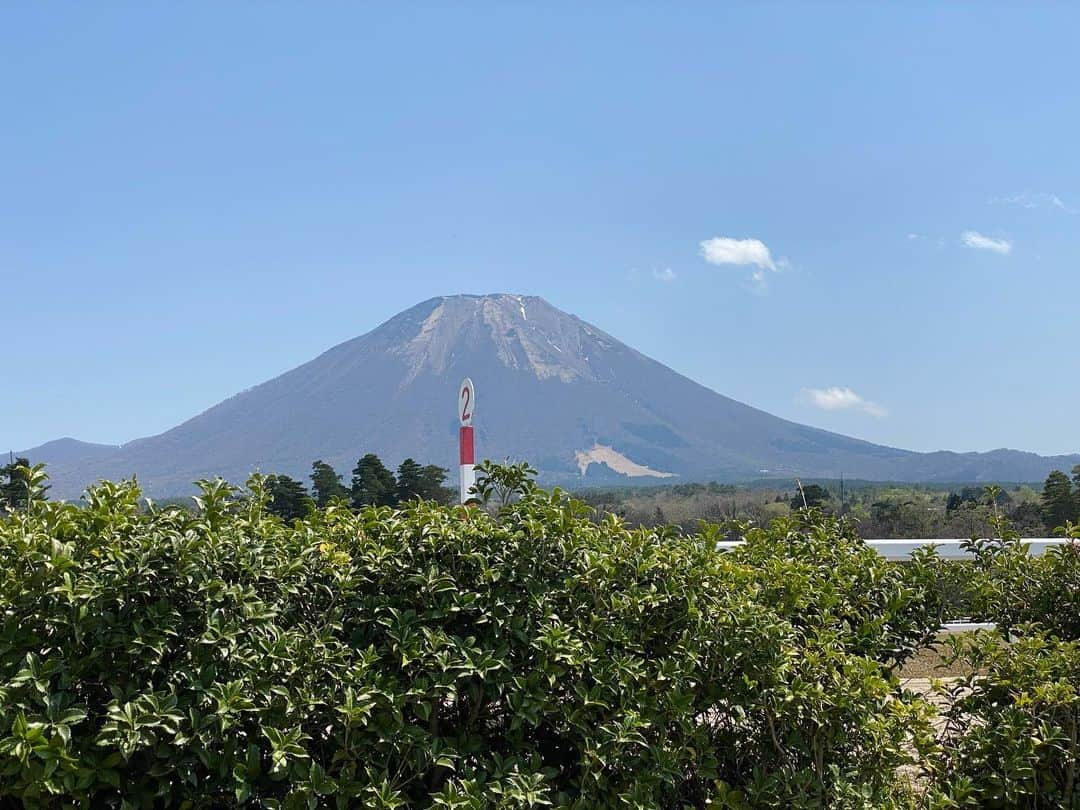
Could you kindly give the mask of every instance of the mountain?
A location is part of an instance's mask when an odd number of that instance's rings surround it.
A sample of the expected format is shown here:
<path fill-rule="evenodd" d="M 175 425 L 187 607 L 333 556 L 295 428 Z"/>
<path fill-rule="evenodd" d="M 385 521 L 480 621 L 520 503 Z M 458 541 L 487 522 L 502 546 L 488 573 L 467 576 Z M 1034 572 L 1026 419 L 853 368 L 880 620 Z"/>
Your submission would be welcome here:
<path fill-rule="evenodd" d="M 228 399 L 164 433 L 113 447 L 60 440 L 22 454 L 48 463 L 55 497 L 75 497 L 91 481 L 136 476 L 147 493 L 157 497 L 191 491 L 192 480 L 220 475 L 241 483 L 253 468 L 307 479 L 313 459 L 323 458 L 347 479 L 359 455 L 374 451 L 393 466 L 408 456 L 454 469 L 457 462 L 456 392 L 461 378 L 471 376 L 478 392 L 475 425 L 478 457 L 528 459 L 547 483 L 658 482 L 680 480 L 741 480 L 771 476 L 837 477 L 905 481 L 1041 480 L 1052 468 L 1071 469 L 1080 455 L 1048 458 L 1007 449 L 983 453 L 918 453 L 882 446 L 783 420 L 712 391 L 637 352 L 601 330 L 537 297 L 502 295 L 436 297 L 404 311 L 367 334 L 341 344 L 291 371 Z"/>
<path fill-rule="evenodd" d="M 119 450 L 119 446 L 114 445 L 96 444 L 81 441 L 68 437 L 51 441 L 19 455 L 29 457 L 33 463 L 45 463 L 50 469 L 77 462 L 109 456 Z"/>

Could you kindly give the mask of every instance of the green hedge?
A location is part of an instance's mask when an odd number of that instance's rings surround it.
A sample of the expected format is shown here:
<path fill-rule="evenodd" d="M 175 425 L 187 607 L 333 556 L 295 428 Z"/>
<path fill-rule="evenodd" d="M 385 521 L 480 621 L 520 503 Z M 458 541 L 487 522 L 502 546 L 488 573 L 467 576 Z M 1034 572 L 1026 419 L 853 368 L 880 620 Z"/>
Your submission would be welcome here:
<path fill-rule="evenodd" d="M 1080 542 L 1051 548 L 1038 557 L 1032 556 L 1011 527 L 999 520 L 995 540 L 974 540 L 968 545 L 974 556 L 964 578 L 965 599 L 976 616 L 996 623 L 998 631 L 951 639 L 950 666 L 960 665 L 968 674 L 960 680 L 941 683 L 937 688 L 945 703 L 943 732 L 926 764 L 934 787 L 932 800 L 943 807 L 1028 808 L 1080 808 L 1080 564 Z M 1078 537 L 1077 527 L 1067 526 L 1062 534 Z"/>
<path fill-rule="evenodd" d="M 894 670 L 933 635 L 941 614 L 931 559 L 910 567 L 886 564 L 836 519 L 811 511 L 759 528 L 742 527 L 748 543 L 731 554 L 716 553 L 716 526 L 687 537 L 672 530 L 627 530 L 614 518 L 591 523 L 588 508 L 559 492 L 540 492 L 517 472 L 491 468 L 486 483 L 508 503 L 495 514 L 418 502 L 399 509 L 330 507 L 287 525 L 266 512 L 266 494 L 258 477 L 240 494 L 222 482 L 202 482 L 198 512 L 142 507 L 134 484 L 102 484 L 89 493 L 84 508 L 43 502 L 0 519 L 0 804 L 52 807 L 380 807 L 881 808 L 914 806 L 922 793 L 947 807 L 969 778 L 962 768 L 935 771 L 921 784 L 904 774 L 930 751 L 951 762 L 932 739 L 930 703 L 899 688 Z"/>
<path fill-rule="evenodd" d="M 981 632 L 973 636 L 953 639 L 951 660 L 964 663 L 972 674 L 959 680 L 940 684 L 938 689 L 947 702 L 944 717 L 944 729 L 934 755 L 926 762 L 935 787 L 933 800 L 946 807 L 1017 808 L 1080 808 L 1080 779 L 1077 736 L 1080 719 L 1080 643 L 1034 633 L 1021 635 L 1005 645 L 997 634 Z"/>

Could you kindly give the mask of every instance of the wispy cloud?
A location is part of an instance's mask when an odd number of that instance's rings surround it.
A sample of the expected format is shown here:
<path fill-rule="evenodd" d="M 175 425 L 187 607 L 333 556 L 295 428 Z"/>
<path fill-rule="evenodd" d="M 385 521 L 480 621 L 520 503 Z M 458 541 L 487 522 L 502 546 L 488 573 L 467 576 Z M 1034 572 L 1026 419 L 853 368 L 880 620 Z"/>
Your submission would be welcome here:
<path fill-rule="evenodd" d="M 751 238 L 741 239 L 727 237 L 714 237 L 700 242 L 700 255 L 710 264 L 718 266 L 752 266 L 756 268 L 751 275 L 752 280 L 759 290 L 764 288 L 766 281 L 766 271 L 779 272 L 788 268 L 790 264 L 786 258 L 774 259 L 770 250 L 761 240 Z"/>
<path fill-rule="evenodd" d="M 1026 209 L 1047 208 L 1055 209 L 1072 214 L 1080 213 L 1080 210 L 1068 207 L 1059 196 L 1053 193 L 1026 190 L 1021 193 L 1009 196 L 990 198 L 989 204 L 1001 204 L 1018 206 Z"/>
<path fill-rule="evenodd" d="M 804 389 L 802 393 L 805 400 L 815 407 L 828 411 L 847 410 L 859 411 L 878 418 L 886 417 L 888 411 L 879 404 L 863 398 L 850 388 L 835 386 L 821 389 Z"/>
<path fill-rule="evenodd" d="M 677 277 L 676 273 L 669 267 L 662 269 L 653 269 L 652 274 L 653 278 L 657 280 L 665 283 L 674 281 Z"/>
<path fill-rule="evenodd" d="M 973 230 L 969 230 L 961 233 L 961 241 L 967 247 L 975 249 L 991 251 L 1003 255 L 1007 255 L 1011 253 L 1013 245 L 1011 241 L 1001 238 L 995 238 L 987 236 Z"/>
<path fill-rule="evenodd" d="M 915 232 L 908 232 L 906 238 L 909 242 L 913 242 L 931 244 L 938 249 L 945 247 L 946 243 L 945 239 L 939 236 L 935 237 Z"/>

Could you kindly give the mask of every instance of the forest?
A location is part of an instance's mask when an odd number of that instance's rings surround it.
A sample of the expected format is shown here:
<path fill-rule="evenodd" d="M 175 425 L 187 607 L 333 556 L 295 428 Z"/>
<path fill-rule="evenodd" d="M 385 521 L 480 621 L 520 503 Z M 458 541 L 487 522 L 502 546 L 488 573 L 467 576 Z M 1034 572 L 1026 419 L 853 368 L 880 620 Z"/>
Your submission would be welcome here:
<path fill-rule="evenodd" d="M 964 538 L 989 535 L 995 517 L 1004 516 L 1025 537 L 1050 536 L 1057 527 L 1080 520 L 1080 465 L 1071 471 L 1072 477 L 1054 470 L 1041 486 L 1023 483 L 1004 483 L 994 486 L 993 500 L 988 499 L 988 484 L 917 484 L 830 480 L 796 481 L 764 480 L 743 484 L 679 484 L 653 487 L 591 488 L 574 493 L 600 514 L 615 514 L 633 526 L 675 525 L 688 532 L 696 529 L 700 521 L 740 520 L 762 525 L 802 507 L 813 507 L 850 520 L 864 538 Z"/>

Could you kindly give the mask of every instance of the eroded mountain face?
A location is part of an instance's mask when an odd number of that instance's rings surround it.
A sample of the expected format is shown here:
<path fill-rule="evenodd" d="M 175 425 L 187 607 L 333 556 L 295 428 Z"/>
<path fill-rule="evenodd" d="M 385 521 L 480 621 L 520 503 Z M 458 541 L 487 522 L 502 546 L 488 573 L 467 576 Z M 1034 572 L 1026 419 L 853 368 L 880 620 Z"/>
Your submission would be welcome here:
<path fill-rule="evenodd" d="M 475 298 L 462 296 L 441 299 L 422 322 L 414 336 L 392 350 L 407 359 L 409 371 L 406 379 L 411 380 L 426 372 L 441 374 L 456 360 L 472 351 L 485 349 L 483 343 L 487 341 L 496 358 L 508 368 L 530 372 L 540 380 L 555 379 L 568 383 L 579 379 L 600 380 L 604 369 L 595 369 L 590 361 L 589 349 L 602 351 L 617 342 L 575 318 L 558 311 L 542 298 L 499 294 Z"/>

